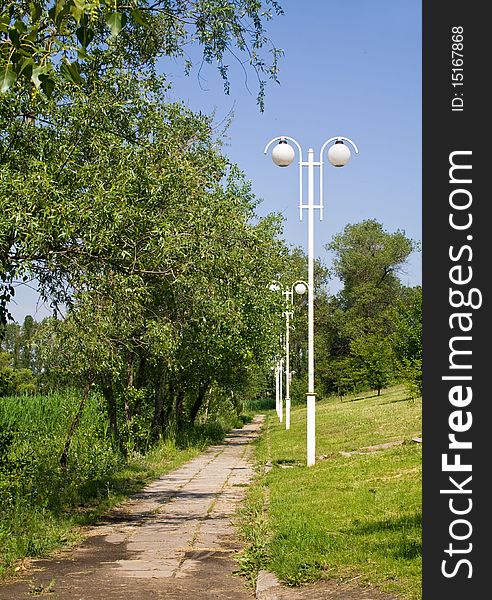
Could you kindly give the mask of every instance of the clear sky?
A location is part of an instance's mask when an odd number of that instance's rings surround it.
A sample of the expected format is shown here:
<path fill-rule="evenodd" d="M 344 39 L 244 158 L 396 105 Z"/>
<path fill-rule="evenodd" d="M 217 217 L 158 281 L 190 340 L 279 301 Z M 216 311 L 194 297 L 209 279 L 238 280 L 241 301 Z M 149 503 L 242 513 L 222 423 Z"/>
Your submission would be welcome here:
<path fill-rule="evenodd" d="M 224 95 L 221 80 L 214 67 L 205 65 L 198 76 L 198 67 L 187 77 L 182 74 L 182 62 L 168 59 L 160 61 L 160 68 L 174 84 L 169 99 L 180 98 L 192 109 L 206 113 L 215 112 L 217 124 L 234 111 L 223 152 L 239 165 L 253 184 L 254 191 L 262 200 L 258 213 L 281 212 L 285 218 L 284 237 L 290 243 L 307 248 L 307 220 L 299 221 L 298 204 L 298 168 L 294 162 L 288 169 L 280 169 L 262 152 L 267 142 L 277 135 L 289 135 L 300 143 L 305 154 L 312 146 L 317 161 L 321 146 L 328 138 L 338 135 L 349 137 L 358 145 L 359 151 L 343 169 L 336 169 L 327 163 L 324 172 L 325 213 L 323 222 L 315 221 L 315 252 L 329 267 L 331 258 L 323 246 L 348 224 L 372 218 L 381 222 L 387 231 L 402 229 L 413 239 L 421 240 L 421 2 L 417 0 L 279 0 L 286 14 L 272 20 L 268 26 L 268 34 L 275 46 L 283 49 L 285 54 L 280 63 L 279 85 L 272 82 L 267 85 L 265 113 L 260 113 L 256 104 L 257 83 L 254 73 L 246 66 L 248 82 L 240 65 L 231 57 L 231 90 L 229 96 Z M 48 314 L 44 308 L 36 308 L 36 294 L 29 289 L 17 290 L 17 304 L 10 306 L 16 320 L 22 320 L 26 314 L 36 314 L 37 320 Z M 421 256 L 413 254 L 402 279 L 406 285 L 421 284 Z M 199 56 L 192 51 L 191 58 Z"/>

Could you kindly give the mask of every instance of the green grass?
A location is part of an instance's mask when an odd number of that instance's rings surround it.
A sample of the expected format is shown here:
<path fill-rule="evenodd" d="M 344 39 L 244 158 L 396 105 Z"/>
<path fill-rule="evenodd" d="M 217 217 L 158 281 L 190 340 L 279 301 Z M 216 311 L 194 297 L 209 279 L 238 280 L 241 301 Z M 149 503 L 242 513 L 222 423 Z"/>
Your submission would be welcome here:
<path fill-rule="evenodd" d="M 359 585 L 372 585 L 397 594 L 402 598 L 416 600 L 421 597 L 421 445 L 411 441 L 412 437 L 421 435 L 421 401 L 407 400 L 404 388 L 397 386 L 386 390 L 378 397 L 370 393 L 348 398 L 341 402 L 333 399 L 316 403 L 317 455 L 327 457 L 310 468 L 304 467 L 306 456 L 306 412 L 304 407 L 295 407 L 292 412 L 291 429 L 288 433 L 279 423 L 275 413 L 270 412 L 257 448 L 257 457 L 260 467 L 270 461 L 274 467 L 269 473 L 259 475 L 243 508 L 241 526 L 249 547 L 240 558 L 243 570 L 253 579 L 260 567 L 272 570 L 284 582 L 293 585 L 322 578 L 335 578 L 343 581 L 356 580 Z M 340 451 L 354 451 L 366 447 L 404 439 L 404 444 L 366 454 L 340 455 Z"/>
<path fill-rule="evenodd" d="M 54 550 L 81 541 L 81 526 L 95 523 L 101 515 L 152 480 L 173 469 L 202 452 L 209 444 L 221 440 L 225 430 L 217 423 L 188 430 L 162 441 L 144 455 L 134 453 L 126 459 L 112 447 L 101 410 L 101 399 L 95 395 L 90 397 L 73 440 L 66 471 L 60 469 L 59 460 L 71 419 L 77 408 L 80 398 L 76 392 L 43 396 L 23 396 L 0 399 L 0 578 L 11 575 L 24 557 L 45 556 Z"/>

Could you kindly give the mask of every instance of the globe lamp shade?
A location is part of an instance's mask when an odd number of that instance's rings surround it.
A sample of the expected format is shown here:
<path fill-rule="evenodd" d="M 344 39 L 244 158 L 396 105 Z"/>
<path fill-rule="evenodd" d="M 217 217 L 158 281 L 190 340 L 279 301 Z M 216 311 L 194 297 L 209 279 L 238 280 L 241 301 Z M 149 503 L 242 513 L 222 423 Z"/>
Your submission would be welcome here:
<path fill-rule="evenodd" d="M 307 289 L 305 284 L 301 282 L 300 282 L 296 284 L 294 288 L 296 293 L 299 295 L 302 295 L 306 293 Z"/>
<path fill-rule="evenodd" d="M 341 167 L 346 165 L 350 159 L 351 155 L 350 149 L 340 141 L 338 141 L 330 147 L 328 153 L 328 159 L 331 164 L 336 167 Z"/>
<path fill-rule="evenodd" d="M 278 145 L 273 148 L 272 155 L 272 159 L 275 164 L 280 167 L 285 167 L 290 165 L 294 159 L 295 155 L 294 150 L 285 140 L 281 140 Z"/>

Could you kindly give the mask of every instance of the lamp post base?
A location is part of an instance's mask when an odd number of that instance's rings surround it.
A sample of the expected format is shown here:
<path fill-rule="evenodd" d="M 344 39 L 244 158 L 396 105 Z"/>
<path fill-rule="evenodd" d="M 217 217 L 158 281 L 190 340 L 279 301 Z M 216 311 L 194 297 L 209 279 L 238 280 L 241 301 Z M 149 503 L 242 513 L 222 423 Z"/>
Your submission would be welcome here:
<path fill-rule="evenodd" d="M 315 465 L 315 403 L 316 397 L 314 393 L 307 393 L 307 467 Z"/>
<path fill-rule="evenodd" d="M 286 398 L 286 403 L 285 422 L 285 426 L 286 430 L 290 430 L 290 414 L 291 404 L 291 400 L 290 398 Z"/>

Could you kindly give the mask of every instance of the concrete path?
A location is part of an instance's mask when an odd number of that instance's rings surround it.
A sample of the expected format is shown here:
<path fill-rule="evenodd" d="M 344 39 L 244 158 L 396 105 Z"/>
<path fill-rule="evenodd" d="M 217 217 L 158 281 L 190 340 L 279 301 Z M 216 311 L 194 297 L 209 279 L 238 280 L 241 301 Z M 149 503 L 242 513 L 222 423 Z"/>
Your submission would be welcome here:
<path fill-rule="evenodd" d="M 37 594 L 56 600 L 144 600 L 151 599 L 182 600 L 203 599 L 244 600 L 252 598 L 253 594 L 245 588 L 241 578 L 233 575 L 237 567 L 230 555 L 239 548 L 231 521 L 238 502 L 244 495 L 245 489 L 253 474 L 250 443 L 258 434 L 263 417 L 257 417 L 252 423 L 230 433 L 222 444 L 213 447 L 176 470 L 154 482 L 141 493 L 115 511 L 100 525 L 91 529 L 88 538 L 80 546 L 53 559 L 35 560 L 23 579 L 0 587 L 0 600 L 31 598 Z"/>

